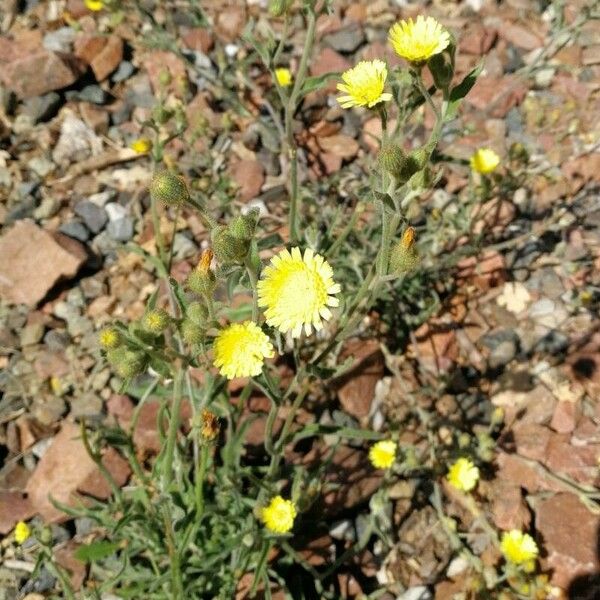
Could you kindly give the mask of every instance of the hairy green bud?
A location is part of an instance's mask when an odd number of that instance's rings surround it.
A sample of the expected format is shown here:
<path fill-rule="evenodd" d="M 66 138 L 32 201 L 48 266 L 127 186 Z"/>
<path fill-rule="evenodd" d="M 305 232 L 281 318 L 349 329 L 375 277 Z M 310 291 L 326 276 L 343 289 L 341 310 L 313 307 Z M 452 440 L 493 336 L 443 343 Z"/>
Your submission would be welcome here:
<path fill-rule="evenodd" d="M 214 229 L 212 233 L 212 244 L 215 256 L 218 262 L 223 265 L 242 264 L 247 256 L 250 246 L 250 240 L 245 239 L 233 236 L 228 227 L 219 226 Z"/>
<path fill-rule="evenodd" d="M 150 192 L 151 196 L 155 201 L 159 201 L 172 206 L 176 206 L 181 205 L 190 200 L 190 196 L 185 182 L 183 178 L 172 171 L 166 170 L 155 172 L 150 187 Z"/>
<path fill-rule="evenodd" d="M 279 17 L 285 15 L 293 3 L 293 0 L 270 0 L 268 5 L 268 9 L 271 15 L 275 17 Z"/>
<path fill-rule="evenodd" d="M 147 362 L 147 357 L 143 352 L 130 350 L 122 347 L 107 352 L 107 358 L 119 376 L 125 379 L 142 373 L 146 366 Z"/>
<path fill-rule="evenodd" d="M 508 152 L 509 158 L 512 161 L 521 163 L 525 166 L 529 161 L 529 154 L 526 148 L 522 143 L 518 142 L 514 142 L 510 147 Z"/>
<path fill-rule="evenodd" d="M 199 343 L 203 340 L 205 331 L 203 327 L 197 323 L 192 320 L 188 318 L 183 320 L 181 324 L 181 334 L 185 342 L 189 344 L 194 345 Z"/>
<path fill-rule="evenodd" d="M 213 252 L 209 249 L 205 249 L 202 254 L 200 261 L 197 267 L 190 274 L 186 282 L 189 289 L 195 293 L 207 297 L 212 296 L 216 285 L 216 278 L 210 266 L 213 258 Z"/>
<path fill-rule="evenodd" d="M 206 321 L 208 317 L 208 310 L 206 306 L 202 303 L 198 302 L 193 302 L 187 307 L 186 314 L 187 318 L 191 321 L 199 325 L 203 325 Z"/>
<path fill-rule="evenodd" d="M 414 228 L 408 227 L 404 232 L 401 238 L 392 248 L 390 252 L 390 272 L 397 274 L 403 273 L 412 270 L 418 263 L 419 257 L 415 245 L 416 236 Z"/>
<path fill-rule="evenodd" d="M 228 229 L 233 237 L 244 240 L 251 240 L 254 235 L 257 223 L 259 212 L 257 208 L 244 215 L 239 215 L 234 218 L 229 225 Z"/>
<path fill-rule="evenodd" d="M 98 337 L 100 346 L 105 350 L 109 350 L 117 348 L 123 343 L 123 338 L 120 332 L 114 327 L 106 327 L 100 332 Z"/>
<path fill-rule="evenodd" d="M 414 152 L 407 156 L 399 145 L 392 143 L 388 143 L 382 147 L 379 156 L 379 163 L 381 167 L 396 178 L 400 184 L 406 183 L 414 174 L 420 170 L 419 161 L 424 159 L 420 156 L 416 157 Z"/>
<path fill-rule="evenodd" d="M 155 309 L 147 312 L 142 319 L 142 327 L 148 332 L 157 335 L 163 332 L 168 326 L 170 322 L 170 317 L 166 311 L 162 309 Z"/>

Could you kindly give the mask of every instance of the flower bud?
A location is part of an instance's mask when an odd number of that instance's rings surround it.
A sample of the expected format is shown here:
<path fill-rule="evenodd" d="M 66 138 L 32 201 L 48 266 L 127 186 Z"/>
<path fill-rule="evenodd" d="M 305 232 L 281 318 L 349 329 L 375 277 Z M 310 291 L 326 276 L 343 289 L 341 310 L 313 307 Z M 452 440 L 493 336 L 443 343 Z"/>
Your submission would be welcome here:
<path fill-rule="evenodd" d="M 413 227 L 407 227 L 401 238 L 393 247 L 390 253 L 390 272 L 398 274 L 412 270 L 418 263 L 418 253 L 415 246 L 416 233 Z"/>
<path fill-rule="evenodd" d="M 109 350 L 117 348 L 122 344 L 123 340 L 121 333 L 117 329 L 113 327 L 105 327 L 99 334 L 99 343 L 101 347 L 105 350 Z"/>
<path fill-rule="evenodd" d="M 187 344 L 194 345 L 201 343 L 204 337 L 205 331 L 203 327 L 190 319 L 184 319 L 180 327 L 181 334 L 184 340 Z"/>
<path fill-rule="evenodd" d="M 139 374 L 146 368 L 146 356 L 143 352 L 130 350 L 126 348 L 118 348 L 107 352 L 107 358 L 119 376 L 126 379 Z"/>
<path fill-rule="evenodd" d="M 293 3 L 293 0 L 270 0 L 268 5 L 268 9 L 271 15 L 275 17 L 279 17 L 285 15 Z"/>
<path fill-rule="evenodd" d="M 525 166 L 529 161 L 529 154 L 526 148 L 522 143 L 518 142 L 514 142 L 510 147 L 508 152 L 509 158 L 512 161 L 521 163 Z"/>
<path fill-rule="evenodd" d="M 152 120 L 156 123 L 160 125 L 164 125 L 171 119 L 173 115 L 173 111 L 168 109 L 161 105 L 158 105 L 153 108 L 152 113 Z"/>
<path fill-rule="evenodd" d="M 380 150 L 378 158 L 378 161 L 381 167 L 387 172 L 395 176 L 402 171 L 406 162 L 407 158 L 403 150 L 399 145 L 392 143 L 386 143 Z"/>
<path fill-rule="evenodd" d="M 213 256 L 212 250 L 207 249 L 202 252 L 200 261 L 197 267 L 189 275 L 186 283 L 190 290 L 199 295 L 207 297 L 212 296 L 216 283 L 215 275 L 210 267 Z"/>
<path fill-rule="evenodd" d="M 234 218 L 229 225 L 228 229 L 233 237 L 244 240 L 250 240 L 253 238 L 255 231 L 259 212 L 257 208 L 244 215 L 239 215 Z"/>
<path fill-rule="evenodd" d="M 216 259 L 219 263 L 224 265 L 239 264 L 243 264 L 250 247 L 250 241 L 242 238 L 234 237 L 227 227 L 219 226 L 214 229 L 212 233 L 212 243 Z"/>
<path fill-rule="evenodd" d="M 172 171 L 166 170 L 155 172 L 150 187 L 150 192 L 151 196 L 154 200 L 159 201 L 172 206 L 177 206 L 189 201 L 190 197 L 187 187 L 183 178 Z"/>
<path fill-rule="evenodd" d="M 162 309 L 155 309 L 147 312 L 142 319 L 142 326 L 146 331 L 155 335 L 158 335 L 164 331 L 168 326 L 170 322 L 170 317 L 166 311 Z"/>
<path fill-rule="evenodd" d="M 202 303 L 198 302 L 193 302 L 187 307 L 186 311 L 186 315 L 189 320 L 198 325 L 203 325 L 206 321 L 208 317 L 208 310 L 206 306 Z"/>

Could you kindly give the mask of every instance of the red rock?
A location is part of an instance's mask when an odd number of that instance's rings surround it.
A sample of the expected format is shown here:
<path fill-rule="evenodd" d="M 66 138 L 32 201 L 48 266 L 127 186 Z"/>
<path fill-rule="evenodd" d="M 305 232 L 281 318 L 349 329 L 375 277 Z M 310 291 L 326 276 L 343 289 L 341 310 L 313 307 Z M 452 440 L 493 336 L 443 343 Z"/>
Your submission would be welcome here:
<path fill-rule="evenodd" d="M 80 113 L 85 123 L 97 134 L 104 134 L 107 132 L 109 123 L 109 116 L 107 111 L 93 104 L 85 102 L 81 102 L 79 106 Z"/>
<path fill-rule="evenodd" d="M 588 66 L 593 65 L 600 64 L 600 43 L 595 45 L 589 46 L 583 49 L 582 54 L 582 64 Z"/>
<path fill-rule="evenodd" d="M 343 159 L 349 159 L 354 157 L 358 152 L 359 146 L 355 139 L 349 136 L 342 134 L 337 134 L 326 137 L 322 137 L 318 138 L 319 146 L 325 151 L 333 154 Z"/>
<path fill-rule="evenodd" d="M 496 78 L 488 76 L 480 76 L 475 85 L 465 99 L 465 101 L 480 110 L 485 111 L 488 115 L 500 118 L 505 116 L 511 108 L 520 104 L 524 98 L 528 90 L 527 85 L 516 77 L 511 75 L 500 78 Z"/>
<path fill-rule="evenodd" d="M 172 52 L 160 50 L 153 50 L 143 58 L 143 64 L 149 76 L 153 90 L 158 93 L 163 87 L 160 82 L 161 78 L 161 74 L 167 72 L 170 76 L 171 80 L 168 86 L 166 86 L 168 90 L 176 90 L 181 81 L 187 79 L 187 74 L 185 65 L 182 59 Z"/>
<path fill-rule="evenodd" d="M 100 35 L 81 34 L 75 39 L 74 46 L 74 50 L 75 56 L 89 65 L 93 61 L 96 56 L 98 56 L 105 46 L 107 42 L 107 37 Z"/>
<path fill-rule="evenodd" d="M 460 284 L 471 284 L 481 291 L 485 291 L 498 286 L 506 281 L 505 261 L 502 255 L 492 250 L 485 250 L 480 257 L 469 257 L 460 260 L 457 264 L 458 272 L 457 277 Z"/>
<path fill-rule="evenodd" d="M 384 375 L 384 359 L 378 344 L 375 340 L 363 340 L 353 339 L 348 342 L 343 349 L 340 358 L 340 363 L 352 356 L 356 363 L 355 367 L 343 377 L 341 386 L 338 390 L 338 397 L 345 411 L 358 419 L 362 419 L 368 416 L 374 396 L 377 383 Z"/>
<path fill-rule="evenodd" d="M 123 41 L 119 36 L 112 35 L 107 38 L 106 43 L 100 52 L 91 59 L 90 65 L 98 82 L 102 81 L 115 70 L 123 59 Z"/>
<path fill-rule="evenodd" d="M 66 570 L 70 578 L 71 584 L 74 590 L 77 591 L 81 588 L 86 575 L 87 569 L 85 562 L 79 560 L 74 556 L 75 552 L 81 545 L 73 540 L 69 540 L 65 545 L 61 546 L 54 551 L 54 557 L 57 563 Z"/>
<path fill-rule="evenodd" d="M 76 492 L 81 491 L 99 498 L 107 498 L 111 493 L 110 487 L 85 449 L 81 440 L 79 426 L 65 422 L 42 457 L 27 484 L 26 488 L 32 508 L 47 522 L 55 522 L 68 518 L 65 514 L 53 506 L 49 499 L 49 495 L 60 502 L 74 507 L 81 499 Z M 130 474 L 129 465 L 112 447 L 103 457 L 103 462 L 119 486 L 126 482 Z"/>
<path fill-rule="evenodd" d="M 547 447 L 553 434 L 549 429 L 536 423 L 529 423 L 517 422 L 511 431 L 517 453 L 526 458 L 541 461 L 545 459 L 547 452 Z"/>
<path fill-rule="evenodd" d="M 484 55 L 490 50 L 497 38 L 497 30 L 486 27 L 477 22 L 468 27 L 466 31 L 462 33 L 459 39 L 459 52 L 474 55 Z"/>
<path fill-rule="evenodd" d="M 509 21 L 505 21 L 498 32 L 501 37 L 515 46 L 519 47 L 526 50 L 533 50 L 542 46 L 543 44 L 543 40 L 541 40 L 529 29 L 513 23 Z"/>
<path fill-rule="evenodd" d="M 546 476 L 541 469 L 536 468 L 533 464 L 526 462 L 517 455 L 503 452 L 499 452 L 496 457 L 496 463 L 498 467 L 497 473 L 497 477 L 510 483 L 518 485 L 531 493 L 539 491 L 563 491 L 563 487 L 560 484 Z"/>
<path fill-rule="evenodd" d="M 352 65 L 348 60 L 331 48 L 325 47 L 314 59 L 310 67 L 310 72 L 312 76 L 320 76 L 332 72 L 341 72 L 349 69 Z M 334 90 L 335 88 L 335 82 L 332 83 Z"/>
<path fill-rule="evenodd" d="M 531 519 L 531 515 L 524 500 L 519 486 L 508 481 L 500 479 L 495 479 L 492 484 L 489 496 L 492 501 L 491 509 L 493 522 L 499 530 L 509 530 L 513 529 L 528 530 Z"/>
<path fill-rule="evenodd" d="M 547 455 L 544 463 L 554 472 L 565 475 L 581 483 L 595 486 L 599 484 L 598 473 L 598 465 L 597 460 L 600 455 L 600 444 L 588 445 L 579 447 L 571 445 L 567 434 L 554 434 L 551 438 L 547 448 Z"/>
<path fill-rule="evenodd" d="M 342 165 L 342 159 L 340 156 L 327 152 L 323 152 L 325 153 L 320 153 L 318 157 L 319 161 L 324 167 L 327 174 L 331 174 L 335 173 L 341 169 Z"/>
<path fill-rule="evenodd" d="M 597 534 L 600 524 L 600 516 L 591 513 L 574 494 L 560 493 L 539 502 L 536 508 L 536 528 L 542 537 L 545 550 L 547 554 L 542 560 L 543 566 L 551 571 L 551 583 L 566 589 L 575 578 L 596 573 L 599 567 L 597 553 Z"/>
<path fill-rule="evenodd" d="M 324 495 L 325 510 L 329 515 L 334 515 L 356 506 L 367 500 L 380 486 L 382 477 L 381 472 L 373 468 L 368 459 L 366 452 L 346 446 L 339 446 L 334 454 L 325 476 L 326 482 L 338 486 Z M 323 457 L 317 456 L 316 460 L 321 462 Z"/>
<path fill-rule="evenodd" d="M 218 13 L 215 26 L 215 29 L 218 35 L 228 42 L 232 42 L 239 41 L 241 33 L 247 22 L 246 11 L 244 6 L 226 6 Z"/>
<path fill-rule="evenodd" d="M 241 201 L 247 201 L 258 196 L 265 181 L 264 167 L 259 161 L 253 160 L 242 160 L 232 166 L 232 175 L 233 179 L 237 184 L 239 188 L 239 196 Z"/>
<path fill-rule="evenodd" d="M 550 426 L 559 433 L 569 433 L 575 430 L 580 414 L 580 407 L 579 402 L 563 401 L 559 401 L 556 406 Z"/>
<path fill-rule="evenodd" d="M 449 372 L 458 357 L 458 345 L 456 339 L 455 327 L 447 317 L 431 319 L 419 327 L 414 333 L 415 344 L 411 343 L 409 347 L 411 354 L 417 358 L 421 367 L 435 374 Z"/>
<path fill-rule="evenodd" d="M 46 351 L 48 352 L 43 352 L 36 357 L 34 364 L 34 369 L 37 375 L 41 380 L 45 380 L 53 376 L 59 378 L 62 376 L 66 375 L 70 372 L 69 363 L 64 352 L 62 351 Z"/>
<path fill-rule="evenodd" d="M 37 226 L 29 220 L 20 220 L 0 238 L 0 291 L 0 296 L 12 303 L 23 303 L 32 306 L 37 304 L 59 280 L 73 277 L 86 260 L 87 254 L 84 247 L 74 239 L 58 234 L 53 235 Z"/>
<path fill-rule="evenodd" d="M 19 521 L 25 521 L 31 518 L 36 513 L 26 495 L 20 492 L 6 491 L 0 491 L 0 534 L 5 535 L 9 533 Z"/>
<path fill-rule="evenodd" d="M 82 72 L 81 65 L 71 56 L 48 51 L 42 48 L 34 51 L 26 51 L 10 62 L 0 61 L 0 82 L 22 99 L 41 95 L 54 90 L 58 90 L 69 86 L 77 80 Z"/>
<path fill-rule="evenodd" d="M 189 30 L 181 37 L 185 45 L 192 50 L 198 51 L 206 54 L 212 49 L 214 42 L 211 32 L 207 28 L 196 27 Z"/>

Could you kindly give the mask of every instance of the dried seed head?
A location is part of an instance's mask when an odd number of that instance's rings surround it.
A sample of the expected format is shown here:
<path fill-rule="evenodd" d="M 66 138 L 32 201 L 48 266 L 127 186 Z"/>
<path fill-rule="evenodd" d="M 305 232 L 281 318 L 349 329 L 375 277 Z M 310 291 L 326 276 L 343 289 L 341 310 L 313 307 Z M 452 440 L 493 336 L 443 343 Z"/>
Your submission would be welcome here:
<path fill-rule="evenodd" d="M 390 272 L 398 274 L 412 270 L 418 263 L 418 255 L 415 244 L 416 242 L 416 233 L 414 227 L 407 227 L 401 238 L 393 247 L 390 253 Z"/>
<path fill-rule="evenodd" d="M 219 420 L 217 416 L 213 413 L 207 409 L 203 409 L 201 413 L 201 434 L 202 438 L 206 441 L 213 441 L 217 438 L 220 429 L 219 424 Z"/>

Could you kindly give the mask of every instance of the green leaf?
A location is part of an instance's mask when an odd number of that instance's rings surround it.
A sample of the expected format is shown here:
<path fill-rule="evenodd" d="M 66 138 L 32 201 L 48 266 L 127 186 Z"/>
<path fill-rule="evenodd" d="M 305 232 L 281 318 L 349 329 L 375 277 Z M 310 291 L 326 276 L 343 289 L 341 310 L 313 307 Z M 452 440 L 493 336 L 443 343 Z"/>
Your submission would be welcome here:
<path fill-rule="evenodd" d="M 474 69 L 467 74 L 459 84 L 452 89 L 449 95 L 449 100 L 445 118 L 450 119 L 448 120 L 455 118 L 459 107 L 463 99 L 469 92 L 475 84 L 477 79 L 483 68 L 484 63 L 482 60 Z"/>
<path fill-rule="evenodd" d="M 388 193 L 384 193 L 374 190 L 373 192 L 376 200 L 380 201 L 386 209 L 388 209 L 394 215 L 397 211 L 395 204 L 392 198 Z"/>
<path fill-rule="evenodd" d="M 339 78 L 341 74 L 340 72 L 331 72 L 320 76 L 308 77 L 304 82 L 300 91 L 299 98 L 303 97 L 311 92 L 319 89 L 324 86 L 327 81 L 334 78 Z"/>
<path fill-rule="evenodd" d="M 103 540 L 80 546 L 75 552 L 74 555 L 77 560 L 84 562 L 91 562 L 103 559 L 113 554 L 119 547 L 119 543 L 111 542 Z"/>

